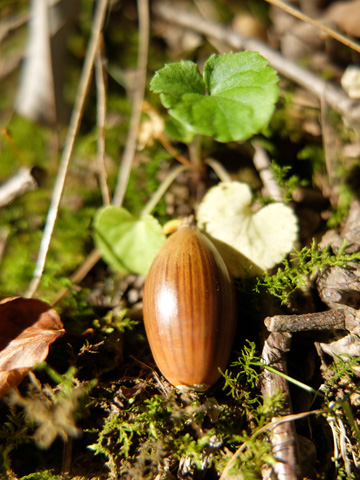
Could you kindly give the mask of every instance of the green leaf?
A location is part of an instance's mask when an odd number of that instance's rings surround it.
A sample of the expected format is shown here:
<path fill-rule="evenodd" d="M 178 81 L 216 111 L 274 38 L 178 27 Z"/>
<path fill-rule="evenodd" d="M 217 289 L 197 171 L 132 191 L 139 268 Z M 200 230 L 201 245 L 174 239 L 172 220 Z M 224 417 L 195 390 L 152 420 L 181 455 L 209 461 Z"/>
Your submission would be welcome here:
<path fill-rule="evenodd" d="M 155 256 L 165 240 L 165 238 L 160 225 L 156 219 L 150 215 L 139 218 L 135 217 L 122 207 L 109 206 L 101 209 L 97 212 L 94 221 L 94 237 L 95 243 L 105 261 L 114 269 L 122 273 L 131 273 L 146 274 L 148 271 Z"/>
<path fill-rule="evenodd" d="M 223 142 L 246 140 L 266 127 L 269 122 L 274 110 L 274 105 L 278 97 L 277 76 L 275 70 L 269 66 L 267 60 L 257 53 L 248 51 L 221 55 L 212 55 L 204 65 L 204 79 L 202 79 L 196 65 L 191 62 L 181 62 L 167 65 L 156 73 L 151 83 L 152 90 L 158 93 L 164 106 L 169 109 L 170 115 L 195 133 L 211 136 L 218 141 Z"/>
<path fill-rule="evenodd" d="M 162 69 L 156 72 L 150 83 L 150 89 L 156 93 L 160 93 L 160 97 L 163 105 L 167 108 L 172 108 L 180 101 L 184 95 L 193 94 L 205 95 L 205 85 L 200 72 L 196 64 L 191 61 L 183 61 L 165 65 Z"/>

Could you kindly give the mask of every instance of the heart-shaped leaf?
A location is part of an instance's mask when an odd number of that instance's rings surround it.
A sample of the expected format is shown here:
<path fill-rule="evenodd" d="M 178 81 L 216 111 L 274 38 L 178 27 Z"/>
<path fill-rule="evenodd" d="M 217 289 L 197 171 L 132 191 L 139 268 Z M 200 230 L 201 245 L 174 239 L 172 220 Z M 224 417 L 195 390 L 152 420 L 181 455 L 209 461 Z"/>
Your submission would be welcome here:
<path fill-rule="evenodd" d="M 265 206 L 254 213 L 251 209 L 252 194 L 247 184 L 236 182 L 224 182 L 210 189 L 204 197 L 199 207 L 197 216 L 198 226 L 206 232 L 214 242 L 227 263 L 230 270 L 235 277 L 241 277 L 246 274 L 255 275 L 265 270 L 273 267 L 282 260 L 292 249 L 297 236 L 297 220 L 291 208 L 281 203 L 275 203 Z"/>
<path fill-rule="evenodd" d="M 94 220 L 94 237 L 96 245 L 106 262 L 116 270 L 122 273 L 131 273 L 146 274 L 156 254 L 165 240 L 165 238 L 160 225 L 154 217 L 147 215 L 141 218 L 137 218 L 128 212 L 125 208 L 112 206 L 101 208 L 97 213 Z"/>
<path fill-rule="evenodd" d="M 268 65 L 267 60 L 257 53 L 248 51 L 221 55 L 212 55 L 204 65 L 204 78 L 202 78 L 197 66 L 191 62 L 180 62 L 167 65 L 156 73 L 151 82 L 151 88 L 154 92 L 159 93 L 164 106 L 169 109 L 170 115 L 195 133 L 211 136 L 218 141 L 223 142 L 246 140 L 266 127 L 273 113 L 278 94 L 276 71 Z"/>
<path fill-rule="evenodd" d="M 14 387 L 20 383 L 34 365 L 45 360 L 48 354 L 49 347 L 54 341 L 65 333 L 62 323 L 57 313 L 46 303 L 36 299 L 27 299 L 19 297 L 4 299 L 0 304 L 0 396 L 5 394 Z"/>

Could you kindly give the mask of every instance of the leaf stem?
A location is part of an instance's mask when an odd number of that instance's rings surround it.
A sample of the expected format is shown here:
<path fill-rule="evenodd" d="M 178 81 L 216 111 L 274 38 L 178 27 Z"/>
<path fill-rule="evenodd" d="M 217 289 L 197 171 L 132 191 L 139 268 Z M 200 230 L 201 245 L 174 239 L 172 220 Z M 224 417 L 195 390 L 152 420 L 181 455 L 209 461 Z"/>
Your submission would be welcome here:
<path fill-rule="evenodd" d="M 190 160 L 194 167 L 196 171 L 200 172 L 202 167 L 201 152 L 201 148 L 202 136 L 197 134 L 189 145 L 189 154 Z"/>
<path fill-rule="evenodd" d="M 280 376 L 289 382 L 315 395 L 315 396 L 319 396 L 323 398 L 325 397 L 323 393 L 321 391 L 313 389 L 313 388 L 289 376 L 283 372 L 280 371 L 268 365 L 266 365 L 262 363 L 258 364 L 263 367 L 265 369 Z"/>
<path fill-rule="evenodd" d="M 229 173 L 217 160 L 210 158 L 206 159 L 204 163 L 210 166 L 222 182 L 229 182 L 233 181 Z"/>

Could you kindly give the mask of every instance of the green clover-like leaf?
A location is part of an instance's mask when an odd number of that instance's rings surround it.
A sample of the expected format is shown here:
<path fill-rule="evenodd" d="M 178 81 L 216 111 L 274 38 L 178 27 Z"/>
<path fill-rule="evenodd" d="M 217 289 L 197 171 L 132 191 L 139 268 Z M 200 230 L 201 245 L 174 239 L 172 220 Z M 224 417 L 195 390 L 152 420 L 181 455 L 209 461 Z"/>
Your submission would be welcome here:
<path fill-rule="evenodd" d="M 203 79 L 196 65 L 190 61 L 169 64 L 155 74 L 151 83 L 151 89 L 160 94 L 161 100 L 164 106 L 169 109 L 169 114 L 189 130 L 195 133 L 211 136 L 221 142 L 245 140 L 264 129 L 268 125 L 274 110 L 274 105 L 278 97 L 277 77 L 276 72 L 260 54 L 248 51 L 221 55 L 212 55 L 204 65 L 204 76 Z"/>
<path fill-rule="evenodd" d="M 131 273 L 146 274 L 155 256 L 165 240 L 165 236 L 162 232 L 161 226 L 155 218 L 149 215 L 139 218 L 135 217 L 122 207 L 109 206 L 100 209 L 97 213 L 94 220 L 94 237 L 95 243 L 105 261 L 116 270 L 122 273 Z"/>

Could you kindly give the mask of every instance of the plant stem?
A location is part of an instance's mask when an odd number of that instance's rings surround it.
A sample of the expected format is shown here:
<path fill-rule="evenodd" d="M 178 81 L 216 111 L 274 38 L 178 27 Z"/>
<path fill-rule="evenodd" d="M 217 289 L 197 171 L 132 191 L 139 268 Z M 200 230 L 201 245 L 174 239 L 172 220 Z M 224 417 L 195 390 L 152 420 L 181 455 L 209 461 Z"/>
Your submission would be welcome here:
<path fill-rule="evenodd" d="M 153 210 L 167 190 L 176 178 L 184 171 L 189 169 L 189 167 L 184 165 L 180 165 L 173 169 L 165 179 L 160 185 L 157 190 L 145 206 L 140 215 L 143 216 L 150 214 L 152 210 Z"/>
<path fill-rule="evenodd" d="M 205 160 L 205 163 L 211 167 L 222 182 L 231 182 L 232 180 L 230 175 L 226 169 L 216 160 L 211 158 Z"/>
<path fill-rule="evenodd" d="M 189 145 L 189 154 L 190 160 L 194 167 L 196 171 L 200 172 L 202 167 L 201 152 L 201 146 L 202 136 L 200 135 L 196 135 L 193 140 Z"/>
<path fill-rule="evenodd" d="M 103 37 L 101 37 L 99 43 L 95 61 L 95 71 L 97 95 L 97 125 L 98 129 L 97 146 L 97 172 L 104 205 L 110 205 L 111 201 L 111 196 L 107 181 L 107 175 L 105 161 L 105 133 L 106 111 L 107 92 L 106 91 L 105 65 L 104 50 L 104 44 Z"/>

